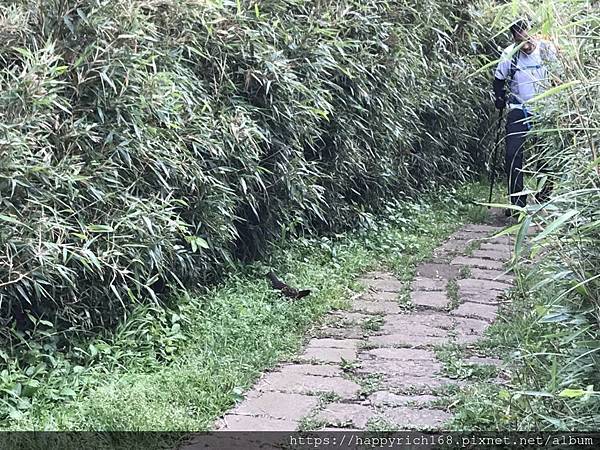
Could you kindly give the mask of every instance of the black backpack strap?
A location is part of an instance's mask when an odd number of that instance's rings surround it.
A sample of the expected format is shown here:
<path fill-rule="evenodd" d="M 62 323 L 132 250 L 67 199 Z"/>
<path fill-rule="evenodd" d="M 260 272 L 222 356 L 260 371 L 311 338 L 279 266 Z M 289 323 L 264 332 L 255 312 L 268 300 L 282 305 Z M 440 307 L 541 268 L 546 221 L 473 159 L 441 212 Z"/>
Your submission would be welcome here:
<path fill-rule="evenodd" d="M 512 84 L 515 75 L 518 70 L 518 65 L 520 50 L 516 50 L 518 51 L 512 56 L 511 62 L 510 69 L 507 81 L 508 82 L 508 86 L 510 89 L 510 84 Z"/>
<path fill-rule="evenodd" d="M 509 94 L 508 97 L 514 97 L 514 94 L 510 91 L 512 83 L 513 83 L 516 72 L 519 70 L 518 65 L 520 50 L 517 50 L 517 51 L 513 56 L 511 60 L 510 68 L 507 80 L 507 83 L 506 88 Z"/>

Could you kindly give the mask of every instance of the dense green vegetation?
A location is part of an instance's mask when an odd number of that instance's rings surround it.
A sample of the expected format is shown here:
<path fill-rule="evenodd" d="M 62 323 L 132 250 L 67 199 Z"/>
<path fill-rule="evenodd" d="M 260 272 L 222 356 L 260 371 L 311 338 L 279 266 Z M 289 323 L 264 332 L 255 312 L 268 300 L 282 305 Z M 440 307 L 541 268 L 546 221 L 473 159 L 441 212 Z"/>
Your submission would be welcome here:
<path fill-rule="evenodd" d="M 344 309 L 353 291 L 360 288 L 354 280 L 363 272 L 375 268 L 390 268 L 400 279 L 411 280 L 417 264 L 465 220 L 482 215 L 482 208 L 472 205 L 468 199 L 485 196 L 481 189 L 462 189 L 459 193 L 448 191 L 443 196 L 420 203 L 389 203 L 376 228 L 333 236 L 298 240 L 293 246 L 282 246 L 273 257 L 273 263 L 293 284 L 313 287 L 317 292 L 300 302 L 285 301 L 274 293 L 263 276 L 264 266 L 259 263 L 244 265 L 220 285 L 203 295 L 180 298 L 175 309 L 141 306 L 116 331 L 87 342 L 87 347 L 68 354 L 39 352 L 40 360 L 49 361 L 43 368 L 11 367 L 12 386 L 23 386 L 12 398 L 19 401 L 10 410 L 10 419 L 1 422 L 4 429 L 114 430 L 205 430 L 221 413 L 234 404 L 264 369 L 297 352 L 306 331 L 318 325 L 322 316 L 332 308 Z M 72 368 L 73 361 L 78 361 L 80 365 Z"/>
<path fill-rule="evenodd" d="M 167 296 L 177 288 L 204 289 L 240 261 L 265 251 L 267 241 L 286 242 L 288 237 L 333 232 L 371 224 L 389 200 L 405 197 L 449 181 L 466 180 L 481 163 L 478 126 L 485 127 L 484 76 L 470 78 L 482 51 L 476 44 L 486 30 L 469 15 L 468 2 L 360 2 L 250 1 L 232 2 L 31 1 L 0 1 L 0 200 L 0 310 L 3 369 L 0 380 L 2 420 L 17 420 L 42 396 L 52 402 L 68 401 L 78 393 L 80 374 L 90 361 L 112 360 L 111 366 L 98 365 L 95 370 L 117 371 L 125 358 L 152 371 L 154 357 L 169 362 L 178 341 L 183 295 Z M 89 340 L 113 331 L 126 345 L 116 354 L 102 343 L 89 345 Z M 68 385 L 45 383 L 45 378 L 76 380 Z M 168 337 L 154 341 L 165 327 L 172 331 Z"/>
<path fill-rule="evenodd" d="M 331 308 L 343 307 L 355 275 L 378 264 L 386 264 L 404 279 L 410 278 L 413 266 L 462 221 L 485 219 L 485 211 L 467 204 L 486 197 L 479 188 L 451 195 L 440 186 L 466 181 L 483 168 L 491 139 L 485 65 L 506 42 L 500 34 L 515 16 L 527 11 L 535 20 L 537 32 L 559 44 L 561 67 L 556 89 L 539 101 L 535 146 L 530 149 L 528 187 L 533 192 L 551 180 L 555 188 L 547 203 L 528 206 L 515 227 L 517 288 L 510 294 L 513 301 L 481 350 L 501 352 L 512 364 L 510 385 L 500 388 L 478 383 L 457 394 L 457 429 L 597 429 L 600 422 L 600 285 L 598 279 L 600 232 L 598 62 L 600 20 L 591 1 L 482 2 L 480 6 L 463 0 L 325 1 L 144 1 L 0 0 L 0 427 L 4 429 L 203 429 L 267 367 L 297 350 L 303 334 Z M 278 301 L 263 279 L 267 264 L 283 271 L 293 283 L 319 288 L 317 294 L 298 305 Z M 486 380 L 491 371 L 453 366 L 456 376 Z M 526 240 L 524 231 L 533 222 L 544 231 Z M 444 191 L 436 199 L 414 200 L 430 190 Z M 441 349 L 440 354 L 455 358 L 461 349 Z M 539 172 L 540 163 L 551 171 Z"/>
<path fill-rule="evenodd" d="M 363 223 L 390 198 L 402 197 L 447 180 L 465 180 L 474 164 L 485 97 L 481 78 L 469 78 L 480 52 L 471 36 L 482 36 L 483 28 L 469 17 L 468 1 L 316 2 L 299 0 L 218 2 L 172 1 L 157 2 L 52 0 L 42 1 L 1 2 L 0 85 L 1 134 L 0 189 L 3 204 L 0 236 L 2 293 L 0 315 L 12 327 L 86 328 L 117 323 L 135 302 L 154 299 L 165 283 L 187 287 L 208 282 L 236 257 L 255 256 L 268 238 L 317 231 L 332 231 Z"/>
<path fill-rule="evenodd" d="M 517 275 L 517 286 L 511 296 L 513 305 L 505 310 L 505 320 L 496 324 L 485 347 L 496 354 L 500 351 L 512 365 L 510 386 L 501 390 L 488 384 L 477 386 L 474 391 L 463 393 L 457 424 L 458 428 L 597 431 L 600 427 L 600 190 L 599 183 L 600 113 L 597 108 L 600 79 L 598 35 L 600 20 L 595 2 L 571 1 L 545 2 L 514 2 L 495 12 L 505 20 L 510 20 L 515 9 L 532 17 L 540 34 L 558 44 L 560 51 L 559 83 L 549 96 L 539 99 L 535 109 L 539 116 L 535 124 L 527 167 L 530 174 L 528 188 L 532 192 L 540 190 L 544 183 L 552 183 L 555 189 L 547 202 L 531 205 L 521 213 L 521 222 L 512 229 L 516 235 L 516 255 L 514 268 Z M 532 222 L 542 227 L 536 235 L 526 239 L 525 232 Z"/>

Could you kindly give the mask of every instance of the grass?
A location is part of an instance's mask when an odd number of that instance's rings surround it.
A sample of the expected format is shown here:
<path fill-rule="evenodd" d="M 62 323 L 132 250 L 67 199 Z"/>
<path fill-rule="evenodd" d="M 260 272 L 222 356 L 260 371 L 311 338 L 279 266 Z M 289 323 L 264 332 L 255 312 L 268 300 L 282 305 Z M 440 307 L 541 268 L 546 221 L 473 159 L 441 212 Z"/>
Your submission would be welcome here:
<path fill-rule="evenodd" d="M 384 321 L 383 315 L 375 315 L 366 319 L 361 325 L 362 329 L 368 332 L 377 332 L 383 327 Z"/>
<path fill-rule="evenodd" d="M 485 381 L 497 374 L 497 369 L 493 366 L 481 364 L 475 364 L 465 361 L 467 356 L 464 348 L 456 344 L 445 344 L 435 348 L 436 357 L 443 365 L 443 372 L 446 377 L 457 379 L 467 379 L 475 381 Z"/>
<path fill-rule="evenodd" d="M 458 276 L 459 279 L 466 279 L 470 277 L 471 275 L 471 268 L 468 266 L 461 266 Z"/>
<path fill-rule="evenodd" d="M 552 292 L 534 290 L 531 279 L 508 293 L 512 303 L 503 309 L 499 318 L 486 332 L 486 338 L 477 345 L 481 353 L 497 357 L 501 355 L 511 363 L 507 366 L 511 380 L 506 387 L 484 382 L 470 384 L 466 389 L 455 393 L 449 401 L 455 404 L 454 408 L 455 416 L 451 429 L 460 430 L 468 429 L 472 430 L 563 431 L 573 430 L 584 431 L 596 431 L 600 423 L 600 396 L 596 385 L 582 385 L 580 380 L 588 379 L 598 367 L 597 352 L 593 339 L 587 342 L 592 346 L 581 348 L 582 344 L 573 339 L 572 329 L 576 324 L 569 325 L 543 320 L 547 313 L 541 305 L 552 297 Z M 441 353 L 441 358 L 446 361 L 445 369 L 459 376 L 464 376 L 466 368 L 459 364 L 451 364 L 457 354 L 445 349 Z M 493 374 L 493 367 L 476 365 L 478 374 L 466 373 L 481 380 Z M 577 358 L 581 363 L 577 367 Z"/>
<path fill-rule="evenodd" d="M 482 242 L 478 240 L 474 240 L 470 242 L 469 242 L 464 252 L 465 257 L 466 256 L 472 256 L 474 252 L 475 251 L 480 249 Z"/>
<path fill-rule="evenodd" d="M 483 206 L 477 206 L 470 209 L 467 215 L 467 221 L 471 223 L 483 224 L 490 223 L 492 220 L 490 213 L 490 211 L 487 207 Z"/>
<path fill-rule="evenodd" d="M 297 353 L 304 337 L 330 310 L 345 307 L 358 273 L 385 265 L 404 281 L 412 279 L 415 265 L 428 256 L 434 246 L 462 221 L 486 223 L 492 220 L 486 207 L 462 203 L 467 198 L 486 198 L 482 187 L 446 194 L 440 202 L 390 204 L 382 221 L 369 215 L 369 202 L 382 201 L 402 188 L 412 192 L 416 181 L 462 175 L 466 151 L 471 148 L 476 109 L 464 108 L 483 92 L 481 85 L 456 85 L 465 89 L 391 89 L 377 116 L 362 116 L 356 103 L 341 113 L 350 95 L 329 103 L 330 91 L 317 89 L 327 66 L 302 74 L 310 83 L 278 83 L 267 100 L 274 115 L 264 123 L 247 120 L 245 140 L 229 130 L 233 115 L 219 115 L 223 128 L 209 122 L 220 101 L 206 101 L 202 88 L 217 79 L 210 73 L 198 81 L 188 70 L 189 51 L 213 33 L 209 20 L 210 32 L 193 34 L 187 58 L 178 59 L 169 46 L 155 46 L 176 71 L 170 84 L 165 66 L 134 52 L 105 53 L 128 76 L 122 81 L 109 64 L 98 79 L 97 51 L 82 55 L 84 64 L 58 65 L 67 49 L 104 47 L 106 23 L 134 23 L 150 31 L 153 20 L 123 20 L 110 9 L 75 24 L 91 39 L 76 40 L 64 29 L 56 29 L 57 43 L 45 46 L 46 37 L 29 31 L 30 24 L 73 21 L 59 6 L 47 17 L 34 13 L 28 23 L 25 4 L 9 10 L 9 43 L 2 51 L 3 60 L 16 62 L 3 70 L 1 104 L 23 103 L 1 124 L 14 150 L 4 162 L 24 173 L 8 176 L 13 182 L 2 220 L 18 227 L 6 226 L 2 238 L 12 257 L 5 290 L 34 304 L 45 299 L 54 318 L 17 311 L 20 330 L 9 335 L 15 355 L 0 349 L 0 427 L 17 430 L 201 430 L 243 397 L 243 393 L 264 370 Z M 502 355 L 513 361 L 511 385 L 503 388 L 478 382 L 454 392 L 457 429 L 596 430 L 600 424 L 598 305 L 598 202 L 597 111 L 593 88 L 598 86 L 596 40 L 588 39 L 598 27 L 589 2 L 514 2 L 498 8 L 499 13 L 523 9 L 541 16 L 542 31 L 563 43 L 564 78 L 579 82 L 545 99 L 538 130 L 543 136 L 537 158 L 558 161 L 557 189 L 548 202 L 525 210 L 525 220 L 543 224 L 546 231 L 536 246 L 517 242 L 518 248 L 544 255 L 543 264 L 517 266 L 518 286 L 511 294 L 512 304 L 478 347 L 484 354 Z M 280 228 L 320 223 L 319 230 L 337 230 L 348 222 L 372 225 L 368 230 L 281 243 L 271 264 L 291 283 L 315 288 L 313 296 L 293 304 L 273 294 L 263 278 L 265 267 L 259 263 L 234 268 L 219 286 L 206 292 L 179 293 L 169 307 L 150 302 L 130 310 L 123 301 L 138 301 L 140 296 L 124 296 L 129 285 L 150 293 L 156 262 L 170 281 L 187 272 L 195 281 L 210 268 L 220 267 L 225 257 L 219 252 L 236 243 L 237 218 L 253 219 L 267 189 L 273 189 L 266 208 L 276 217 L 267 227 L 240 227 L 246 244 L 282 234 Z M 179 94 L 122 116 L 103 80 L 123 86 L 121 98 L 138 100 L 141 86 L 177 85 Z M 393 64 L 394 73 L 378 70 L 373 80 L 416 80 L 435 87 L 424 74 L 456 59 L 439 34 L 440 54 L 435 53 L 424 66 Z M 199 134 L 210 140 L 215 129 L 220 139 L 235 138 L 231 153 L 205 167 L 203 157 L 179 158 Z M 319 166 L 298 143 L 341 134 L 346 145 L 332 147 L 346 164 Z M 450 377 L 484 379 L 488 369 L 462 363 L 462 349 L 448 346 L 437 350 Z M 274 55 L 270 36 L 258 42 L 257 64 L 229 58 L 221 79 L 235 87 L 235 75 L 246 68 L 278 67 L 263 55 Z M 85 328 L 106 319 L 117 329 L 87 339 L 79 335 L 65 343 L 61 320 Z M 303 111 L 310 104 L 308 118 L 287 131 L 286 99 L 295 99 Z M 398 113 L 398 96 L 422 110 L 425 103 L 437 104 L 433 118 Z M 291 168 L 284 175 L 261 165 L 253 151 L 264 146 L 278 155 L 274 167 Z M 66 71 L 79 80 L 102 80 L 102 89 L 92 92 L 85 84 L 63 89 Z M 20 96 L 31 86 L 30 74 L 51 100 L 41 103 Z M 89 205 L 91 197 L 106 206 L 84 218 L 63 205 Z M 102 121 L 69 120 L 73 112 L 93 110 L 111 115 Z M 181 44 L 176 33 L 172 39 L 149 39 L 137 31 L 124 40 L 146 46 L 142 41 Z M 169 14 L 195 29 L 199 18 L 175 8 Z M 237 12 L 235 41 L 245 39 L 244 25 L 255 20 Z M 132 280 L 114 285 L 132 261 L 142 261 Z M 368 25 L 361 30 L 362 54 L 368 54 L 374 34 Z M 265 75 L 270 87 L 272 77 L 296 81 L 294 70 L 279 70 Z M 43 269 L 12 273 L 12 268 L 39 258 Z M 153 196 L 177 190 L 190 205 Z M 58 163 L 39 163 L 40 150 L 52 149 Z M 270 134 L 294 137 L 286 147 L 261 136 Z M 56 242 L 56 236 L 82 229 L 77 241 Z M 101 163 L 104 171 L 88 163 L 79 174 L 81 154 Z M 105 156 L 116 149 L 130 161 L 126 166 Z M 379 30 L 387 35 L 387 16 L 374 11 Z M 358 91 L 381 92 L 379 82 L 356 85 Z M 354 91 L 343 77 L 334 76 L 335 89 Z M 467 115 L 439 106 L 455 103 L 459 98 Z M 40 124 L 38 132 L 22 134 L 23 123 Z M 183 207 L 191 217 L 178 224 L 172 220 Z M 395 151 L 420 141 L 410 157 Z M 302 187 L 295 193 L 278 184 L 280 179 Z M 228 55 L 229 32 L 228 37 L 213 48 Z M 84 300 L 55 307 L 56 303 L 74 297 L 81 294 Z M 266 105 L 244 106 L 249 118 Z M 307 60 L 321 65 L 320 53 L 307 52 Z M 185 240 L 188 257 L 182 261 L 179 242 Z M 433 136 L 461 138 L 454 145 Z M 180 115 L 184 97 L 193 108 Z M 61 120 L 65 126 L 60 135 L 51 132 Z M 449 284 L 449 294 L 456 303 L 456 284 Z M 439 8 L 434 17 L 456 17 Z M 482 22 L 466 20 L 478 26 L 466 32 L 482 31 Z M 133 199 L 127 185 L 144 194 Z M 364 203 L 344 203 L 356 194 Z M 127 229 L 111 234 L 127 218 Z M 63 261 L 55 260 L 56 248 L 62 248 Z M 103 181 L 88 189 L 87 178 Z M 408 66 L 416 71 L 410 77 L 401 71 Z M 162 189 L 163 170 L 171 183 Z M 221 192 L 205 199 L 196 193 Z M 134 232 L 140 245 L 128 245 Z M 87 218 L 108 216 L 101 224 Z M 367 323 L 364 330 L 377 329 L 378 323 Z M 204 57 L 190 62 L 203 68 Z M 21 226 L 25 217 L 37 226 Z M 137 10 L 137 18 L 154 17 Z M 238 197 L 250 206 L 243 212 Z M 264 18 L 279 14 L 262 10 Z M 415 42 L 431 40 L 424 33 Z M 329 48 L 342 50 L 333 39 Z"/>
<path fill-rule="evenodd" d="M 350 373 L 356 369 L 359 365 L 358 361 L 352 360 L 347 360 L 342 357 L 341 359 L 340 366 L 341 370 L 345 373 Z"/>
<path fill-rule="evenodd" d="M 376 432 L 378 433 L 383 432 L 390 432 L 399 431 L 399 427 L 394 423 L 388 419 L 384 417 L 376 417 L 369 420 L 366 425 L 366 432 Z"/>
<path fill-rule="evenodd" d="M 365 398 L 377 391 L 381 390 L 383 385 L 384 375 L 380 373 L 370 373 L 368 374 L 354 375 L 349 375 L 350 379 L 360 385 L 360 396 Z"/>
<path fill-rule="evenodd" d="M 447 296 L 449 300 L 449 304 L 447 308 L 450 310 L 456 308 L 460 303 L 459 287 L 457 281 L 454 279 L 450 279 L 447 283 L 446 289 L 447 293 Z"/>
<path fill-rule="evenodd" d="M 314 417 L 305 417 L 300 420 L 298 427 L 298 431 L 312 431 L 321 429 L 327 426 L 327 422 Z"/>
<path fill-rule="evenodd" d="M 378 222 L 378 228 L 316 239 L 301 239 L 277 251 L 272 262 L 282 276 L 293 285 L 313 287 L 314 293 L 301 302 L 290 302 L 273 293 L 263 276 L 265 268 L 260 262 L 241 267 L 219 286 L 201 295 L 182 295 L 175 310 L 141 310 L 121 326 L 119 334 L 104 336 L 101 343 L 96 340 L 80 343 L 86 354 L 79 359 L 79 369 L 57 379 L 50 373 L 38 377 L 41 387 L 26 398 L 29 407 L 17 410 L 11 419 L 2 422 L 3 429 L 24 430 L 39 429 L 64 430 L 207 430 L 218 416 L 235 404 L 263 371 L 298 352 L 305 334 L 319 324 L 327 311 L 346 307 L 355 278 L 363 272 L 386 266 L 408 280 L 417 263 L 427 258 L 438 244 L 460 225 L 460 220 L 471 207 L 465 200 L 479 191 L 470 185 L 461 191 L 448 192 L 440 198 L 419 204 L 406 201 L 389 207 L 387 216 Z M 71 386 L 77 385 L 66 402 L 53 400 L 49 390 Z M 74 366 L 73 354 L 55 352 L 52 356 Z M 367 327 L 377 328 L 374 322 Z"/>
<path fill-rule="evenodd" d="M 319 400 L 319 406 L 321 406 L 325 405 L 329 403 L 337 402 L 341 400 L 341 397 L 337 394 L 333 392 L 329 392 L 331 393 L 327 393 L 320 395 Z"/>

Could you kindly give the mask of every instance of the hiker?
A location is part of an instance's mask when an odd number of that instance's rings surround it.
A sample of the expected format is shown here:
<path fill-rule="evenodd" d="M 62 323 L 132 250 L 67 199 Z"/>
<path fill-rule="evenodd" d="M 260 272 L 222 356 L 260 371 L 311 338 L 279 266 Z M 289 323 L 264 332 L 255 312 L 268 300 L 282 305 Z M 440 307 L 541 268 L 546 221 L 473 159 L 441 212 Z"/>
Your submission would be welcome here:
<path fill-rule="evenodd" d="M 551 43 L 535 38 L 529 34 L 530 27 L 527 19 L 520 19 L 512 24 L 510 30 L 515 42 L 504 50 L 496 71 L 493 86 L 495 97 L 495 105 L 498 110 L 507 107 L 505 170 L 508 177 L 508 190 L 512 204 L 521 207 L 526 207 L 527 195 L 512 195 L 523 191 L 523 149 L 527 133 L 531 128 L 531 113 L 528 109 L 527 102 L 544 91 L 548 88 L 548 62 L 556 60 L 556 50 Z M 535 198 L 542 203 L 549 194 L 551 186 L 548 181 L 541 192 Z M 506 209 L 505 216 L 512 216 L 512 210 Z"/>

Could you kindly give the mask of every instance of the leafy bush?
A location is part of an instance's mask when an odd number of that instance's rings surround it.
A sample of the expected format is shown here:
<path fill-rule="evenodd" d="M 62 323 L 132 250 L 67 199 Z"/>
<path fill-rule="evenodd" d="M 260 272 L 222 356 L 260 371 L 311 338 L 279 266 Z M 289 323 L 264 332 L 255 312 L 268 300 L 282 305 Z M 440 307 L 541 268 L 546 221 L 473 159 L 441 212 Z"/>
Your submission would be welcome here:
<path fill-rule="evenodd" d="M 442 182 L 466 179 L 481 159 L 478 137 L 485 124 L 482 103 L 486 99 L 480 79 L 466 77 L 476 65 L 477 43 L 487 31 L 471 17 L 467 0 L 428 1 L 246 1 L 216 3 L 187 0 L 95 0 L 85 2 L 74 0 L 0 2 L 0 283 L 0 318 L 22 328 L 42 318 L 58 328 L 115 324 L 132 303 L 148 298 L 158 301 L 164 283 L 185 286 L 208 283 L 234 258 L 255 256 L 273 236 L 329 231 L 363 223 L 390 198 L 411 195 Z"/>

